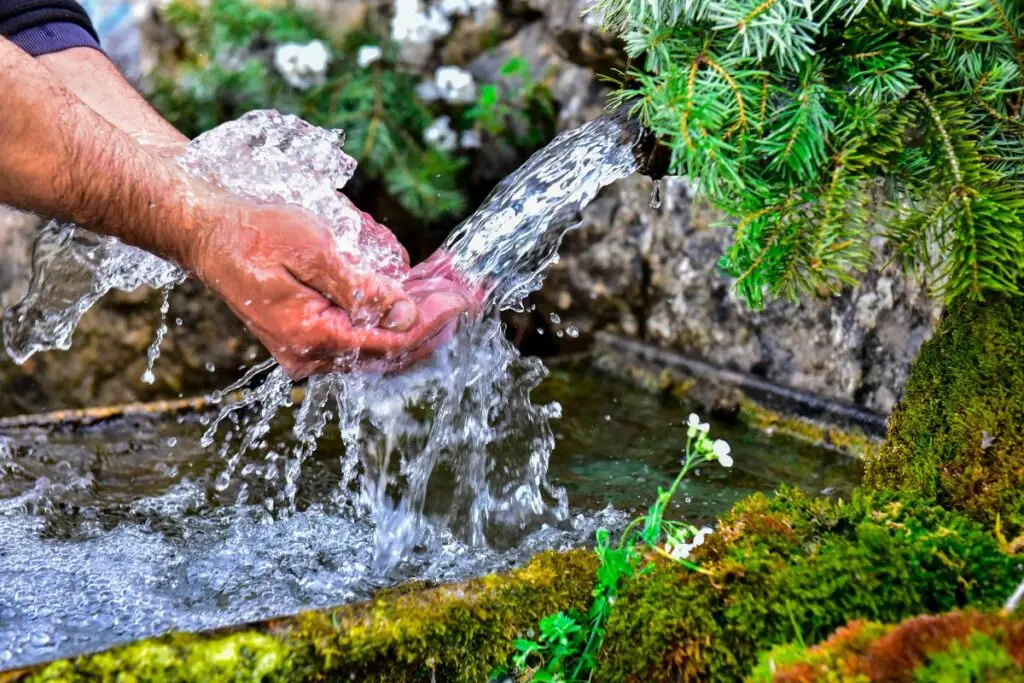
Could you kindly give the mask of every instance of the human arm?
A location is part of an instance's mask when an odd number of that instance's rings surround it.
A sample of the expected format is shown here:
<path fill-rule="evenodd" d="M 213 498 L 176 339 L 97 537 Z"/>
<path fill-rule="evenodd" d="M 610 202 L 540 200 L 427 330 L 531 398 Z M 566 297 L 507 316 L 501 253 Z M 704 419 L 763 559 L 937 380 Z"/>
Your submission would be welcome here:
<path fill-rule="evenodd" d="M 167 156 L 173 156 L 182 152 L 190 140 L 168 122 L 128 83 L 114 64 L 101 51 L 88 47 L 75 47 L 68 49 L 40 55 L 37 60 L 81 101 L 113 125 L 131 136 L 148 149 Z"/>
<path fill-rule="evenodd" d="M 395 280 L 356 270 L 334 248 L 328 228 L 311 215 L 295 207 L 258 205 L 234 197 L 187 175 L 173 163 L 158 156 L 83 103 L 46 68 L 6 40 L 0 39 L 0 111 L 0 202 L 86 226 L 180 263 L 220 294 L 294 377 L 333 369 L 353 353 L 387 360 L 421 347 L 462 310 L 457 297 L 433 298 L 429 315 L 417 317 L 416 308 Z M 354 327 L 350 315 L 382 320 L 382 327 Z"/>

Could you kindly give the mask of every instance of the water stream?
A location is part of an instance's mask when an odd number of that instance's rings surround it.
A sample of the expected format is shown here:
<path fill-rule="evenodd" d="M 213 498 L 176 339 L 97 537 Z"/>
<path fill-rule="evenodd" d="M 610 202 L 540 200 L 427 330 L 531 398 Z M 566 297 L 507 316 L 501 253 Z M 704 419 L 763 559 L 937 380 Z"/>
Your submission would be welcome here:
<path fill-rule="evenodd" d="M 622 118 L 604 117 L 558 137 L 500 184 L 477 211 L 453 231 L 443 247 L 471 285 L 487 291 L 482 319 L 462 326 L 452 343 L 409 371 L 392 376 L 364 372 L 315 376 L 309 380 L 305 400 L 295 411 L 296 446 L 283 453 L 269 447 L 264 437 L 275 414 L 291 406 L 292 381 L 272 362 L 252 368 L 233 389 L 242 389 L 244 398 L 225 406 L 206 432 L 203 445 L 219 449 L 225 464 L 216 482 L 221 491 L 239 483 L 238 499 L 249 501 L 252 477 L 278 486 L 258 501 L 274 514 L 291 514 L 296 509 L 296 481 L 329 420 L 339 424 L 345 447 L 338 452 L 344 474 L 334 495 L 349 516 L 374 520 L 376 562 L 381 571 L 393 568 L 433 525 L 452 530 L 472 545 L 483 546 L 491 536 L 525 532 L 541 523 L 564 519 L 568 511 L 564 493 L 546 483 L 547 462 L 554 442 L 548 421 L 560 407 L 531 404 L 529 393 L 546 372 L 539 360 L 521 357 L 504 336 L 496 312 L 515 307 L 541 283 L 543 269 L 556 258 L 562 236 L 601 187 L 636 170 L 633 149 L 640 131 Z M 190 172 L 249 199 L 296 203 L 323 218 L 334 230 L 337 247 L 364 267 L 385 271 L 396 267 L 396 253 L 361 233 L 362 220 L 356 208 L 337 192 L 353 174 L 356 162 L 341 151 L 343 133 L 316 128 L 297 118 L 263 111 L 250 113 L 197 138 L 179 162 Z M 146 285 L 167 290 L 185 276 L 173 264 L 71 226 L 49 225 L 35 249 L 35 275 L 25 299 L 4 317 L 4 338 L 9 353 L 19 362 L 44 349 L 67 348 L 80 316 L 106 291 Z M 457 482 L 445 506 L 428 520 L 423 511 L 431 481 L 446 476 Z M 518 443 L 519 447 L 499 462 L 490 453 L 497 444 Z M 163 327 L 149 350 L 150 368 L 143 379 L 150 382 Z M 253 452 L 261 454 L 263 463 L 247 462 Z"/>

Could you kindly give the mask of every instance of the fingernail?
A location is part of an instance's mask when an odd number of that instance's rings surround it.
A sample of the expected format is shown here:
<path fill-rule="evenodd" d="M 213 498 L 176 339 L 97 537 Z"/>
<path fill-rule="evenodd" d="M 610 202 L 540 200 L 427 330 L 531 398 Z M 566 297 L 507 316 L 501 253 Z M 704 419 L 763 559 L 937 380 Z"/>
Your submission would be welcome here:
<path fill-rule="evenodd" d="M 417 307 L 410 300 L 398 300 L 391 308 L 381 326 L 388 330 L 401 331 L 405 331 L 411 328 L 415 324 L 417 317 Z"/>

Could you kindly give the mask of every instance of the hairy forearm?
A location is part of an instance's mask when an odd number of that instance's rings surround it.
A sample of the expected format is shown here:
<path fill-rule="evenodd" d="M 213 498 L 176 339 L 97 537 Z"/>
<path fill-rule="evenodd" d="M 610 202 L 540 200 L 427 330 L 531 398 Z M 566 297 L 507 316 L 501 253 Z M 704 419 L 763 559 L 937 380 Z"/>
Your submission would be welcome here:
<path fill-rule="evenodd" d="M 7 41 L 0 38 L 0 126 L 0 202 L 62 220 L 72 221 L 189 266 L 189 247 L 198 240 L 200 204 L 196 183 L 191 181 L 173 164 L 159 158 L 83 103 L 48 70 Z"/>
<path fill-rule="evenodd" d="M 124 78 L 117 68 L 103 53 L 91 48 L 75 48 L 43 55 L 38 59 L 58 80 L 84 103 L 116 127 L 127 133 L 151 150 L 178 152 L 188 143 L 188 138 L 180 133 L 146 102 Z"/>

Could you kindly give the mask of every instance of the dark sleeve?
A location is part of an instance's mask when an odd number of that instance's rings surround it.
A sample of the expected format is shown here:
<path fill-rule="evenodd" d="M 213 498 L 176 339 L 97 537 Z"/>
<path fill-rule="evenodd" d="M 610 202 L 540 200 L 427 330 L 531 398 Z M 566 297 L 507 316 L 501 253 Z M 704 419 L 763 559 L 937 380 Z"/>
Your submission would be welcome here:
<path fill-rule="evenodd" d="M 85 10 L 75 0 L 0 0 L 0 34 L 10 40 L 32 56 L 37 56 L 75 47 L 91 47 L 99 50 L 98 36 Z"/>

